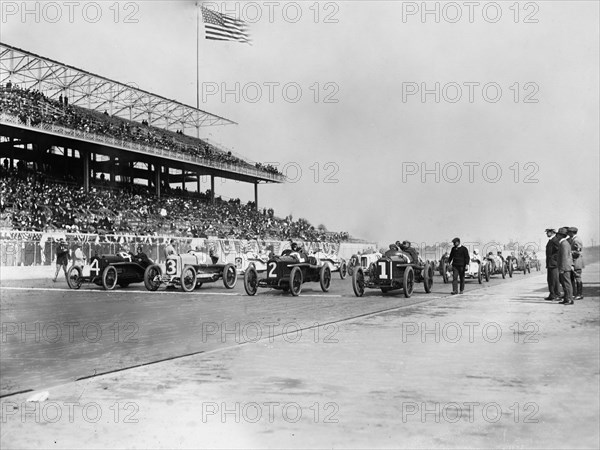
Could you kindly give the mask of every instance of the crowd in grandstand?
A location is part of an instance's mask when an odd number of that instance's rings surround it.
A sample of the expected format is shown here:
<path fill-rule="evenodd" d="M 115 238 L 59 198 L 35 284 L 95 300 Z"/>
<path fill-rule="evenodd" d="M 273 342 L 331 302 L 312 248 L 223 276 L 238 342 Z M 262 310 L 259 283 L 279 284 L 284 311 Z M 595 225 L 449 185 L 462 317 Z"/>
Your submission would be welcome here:
<path fill-rule="evenodd" d="M 52 231 L 59 230 L 69 232 L 109 234 L 116 233 L 146 235 L 168 234 L 176 236 L 201 237 L 213 237 L 235 239 L 296 239 L 308 241 L 318 241 L 341 242 L 349 239 L 348 232 L 332 233 L 316 228 L 304 219 L 293 220 L 291 216 L 283 219 L 276 217 L 272 209 L 257 211 L 252 203 L 245 205 L 238 199 L 226 201 L 218 197 L 211 204 L 209 192 L 192 197 L 183 195 L 177 188 L 159 199 L 149 193 L 146 186 L 132 185 L 111 188 L 107 186 L 93 186 L 88 194 L 79 186 L 45 178 L 44 174 L 30 171 L 23 166 L 18 169 L 6 169 L 4 165 L 0 165 L 0 214 L 4 225 L 18 231 Z"/>
<path fill-rule="evenodd" d="M 70 104 L 67 97 L 60 95 L 58 100 L 53 99 L 36 90 L 23 89 L 9 82 L 5 87 L 0 87 L 0 113 L 4 112 L 18 117 L 22 123 L 36 126 L 43 123 L 56 125 L 77 130 L 88 133 L 109 136 L 129 142 L 142 144 L 161 149 L 194 156 L 204 160 L 208 163 L 233 164 L 240 167 L 255 168 L 271 174 L 279 174 L 278 170 L 272 165 L 265 165 L 258 163 L 253 165 L 234 155 L 229 151 L 225 152 L 202 140 L 187 135 L 182 132 L 175 132 L 151 126 L 146 119 L 141 122 L 130 121 L 116 116 L 110 116 L 107 111 L 102 113 Z"/>

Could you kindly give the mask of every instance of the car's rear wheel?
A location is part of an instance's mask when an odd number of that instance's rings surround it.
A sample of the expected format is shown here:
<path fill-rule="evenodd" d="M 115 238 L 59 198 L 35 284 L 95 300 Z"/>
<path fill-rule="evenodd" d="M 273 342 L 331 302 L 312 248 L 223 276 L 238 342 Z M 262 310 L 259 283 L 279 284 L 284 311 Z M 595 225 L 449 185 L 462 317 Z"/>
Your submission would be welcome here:
<path fill-rule="evenodd" d="M 508 264 L 508 273 L 510 278 L 512 278 L 513 274 L 513 267 L 512 262 L 511 260 Z"/>
<path fill-rule="evenodd" d="M 484 267 L 484 274 L 486 282 L 489 282 L 490 274 L 490 269 L 488 264 L 485 264 Z"/>
<path fill-rule="evenodd" d="M 341 263 L 340 268 L 340 277 L 342 280 L 346 278 L 348 271 L 348 269 L 346 261 L 343 260 Z"/>
<path fill-rule="evenodd" d="M 160 287 L 161 281 L 162 272 L 161 267 L 155 264 L 152 264 L 145 269 L 144 276 L 144 284 L 147 290 L 152 291 L 156 291 Z"/>
<path fill-rule="evenodd" d="M 82 284 L 82 269 L 78 266 L 74 266 L 69 269 L 67 276 L 67 280 L 68 286 L 72 289 L 79 289 Z"/>
<path fill-rule="evenodd" d="M 478 282 L 480 284 L 482 284 L 482 279 L 483 279 L 482 275 L 482 271 L 481 264 L 479 264 L 477 276 Z"/>
<path fill-rule="evenodd" d="M 244 278 L 244 287 L 246 292 L 248 296 L 253 296 L 257 293 L 258 287 L 258 274 L 253 264 L 245 271 Z"/>
<path fill-rule="evenodd" d="M 290 291 L 293 296 L 297 296 L 300 294 L 303 280 L 302 279 L 302 272 L 300 268 L 296 266 L 292 268 L 290 275 Z"/>
<path fill-rule="evenodd" d="M 423 270 L 425 292 L 430 294 L 432 287 L 433 283 L 434 271 L 433 265 L 431 263 L 427 262 Z"/>
<path fill-rule="evenodd" d="M 403 276 L 403 289 L 405 297 L 408 298 L 412 295 L 414 288 L 414 272 L 412 267 L 408 266 L 405 270 Z"/>
<path fill-rule="evenodd" d="M 180 281 L 181 287 L 183 291 L 187 292 L 191 292 L 195 289 L 197 281 L 197 272 L 193 266 L 184 266 L 182 270 Z"/>
<path fill-rule="evenodd" d="M 442 261 L 441 267 L 442 276 L 444 284 L 446 284 L 449 282 L 448 265 L 446 261 Z"/>
<path fill-rule="evenodd" d="M 117 271 L 114 266 L 108 265 L 104 270 L 102 276 L 102 284 L 105 290 L 113 290 L 117 284 L 118 278 Z"/>
<path fill-rule="evenodd" d="M 323 292 L 327 292 L 329 290 L 331 283 L 331 270 L 328 264 L 325 264 L 321 267 L 320 272 L 320 285 Z"/>
<path fill-rule="evenodd" d="M 362 297 L 365 291 L 365 280 L 364 271 L 362 267 L 356 267 L 352 276 L 352 284 L 354 292 L 357 297 Z"/>
<path fill-rule="evenodd" d="M 506 277 L 506 266 L 503 262 L 501 270 L 502 278 L 505 279 Z"/>
<path fill-rule="evenodd" d="M 233 264 L 227 264 L 223 270 L 223 283 L 226 289 L 232 289 L 235 287 L 237 280 L 237 270 Z"/>

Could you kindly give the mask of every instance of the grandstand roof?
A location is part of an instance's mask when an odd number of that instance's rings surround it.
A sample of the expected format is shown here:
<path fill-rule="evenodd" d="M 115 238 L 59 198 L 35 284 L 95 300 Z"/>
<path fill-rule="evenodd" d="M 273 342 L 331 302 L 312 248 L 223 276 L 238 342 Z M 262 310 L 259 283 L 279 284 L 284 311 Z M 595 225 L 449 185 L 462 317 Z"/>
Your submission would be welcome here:
<path fill-rule="evenodd" d="M 71 104 L 102 112 L 106 110 L 112 115 L 135 121 L 147 120 L 154 126 L 168 129 L 172 126 L 186 130 L 209 126 L 237 124 L 230 120 L 141 89 L 134 85 L 126 84 L 106 78 L 0 42 L 0 85 L 10 81 L 28 89 L 36 89 L 43 92 L 47 97 L 57 99 L 61 95 L 67 95 Z"/>

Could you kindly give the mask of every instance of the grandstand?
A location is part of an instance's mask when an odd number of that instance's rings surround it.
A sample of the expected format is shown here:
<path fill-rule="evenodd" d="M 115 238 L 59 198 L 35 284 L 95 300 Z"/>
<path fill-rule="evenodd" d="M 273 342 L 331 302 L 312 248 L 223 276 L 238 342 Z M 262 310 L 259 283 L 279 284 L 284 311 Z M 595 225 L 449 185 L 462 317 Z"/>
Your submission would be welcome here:
<path fill-rule="evenodd" d="M 55 230 L 80 233 L 168 234 L 178 236 L 254 239 L 258 237 L 334 241 L 343 241 L 349 239 L 348 233 L 331 233 L 317 229 L 302 219 L 276 218 L 272 209 L 258 209 L 258 185 L 262 183 L 284 183 L 285 178 L 276 168 L 252 161 L 198 137 L 202 127 L 233 125 L 232 121 L 173 100 L 0 43 L 0 160 L 1 226 L 14 230 L 45 232 Z M 215 177 L 254 184 L 254 201 L 243 206 L 239 200 L 223 200 L 215 194 Z M 200 181 L 210 178 L 210 189 L 202 193 Z M 197 188 L 192 192 L 186 188 L 191 184 Z"/>

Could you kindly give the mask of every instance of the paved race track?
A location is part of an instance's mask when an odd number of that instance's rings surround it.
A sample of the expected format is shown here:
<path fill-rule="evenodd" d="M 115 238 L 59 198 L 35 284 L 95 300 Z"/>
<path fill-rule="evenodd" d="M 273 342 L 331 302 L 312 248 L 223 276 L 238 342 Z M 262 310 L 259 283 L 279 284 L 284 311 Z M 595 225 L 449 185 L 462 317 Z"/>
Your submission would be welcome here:
<path fill-rule="evenodd" d="M 343 280 L 334 272 L 331 289 L 324 294 L 317 283 L 304 284 L 301 296 L 297 297 L 261 289 L 255 297 L 245 296 L 241 276 L 234 290 L 225 290 L 221 283 L 207 284 L 193 293 L 163 290 L 148 293 L 141 284 L 108 292 L 94 285 L 84 286 L 78 291 L 69 290 L 65 281 L 55 284 L 48 280 L 4 282 L 1 291 L 2 339 L 0 396 L 49 387 L 110 372 L 259 340 L 269 340 L 286 332 L 292 340 L 300 333 L 322 340 L 335 335 L 337 323 L 371 314 L 447 297 L 452 286 L 443 284 L 441 277 L 436 275 L 432 293 L 426 295 L 422 284 L 416 285 L 414 295 L 407 300 L 400 291 L 384 295 L 379 291 L 369 289 L 361 299 L 353 294 L 350 277 Z M 467 281 L 466 292 L 524 279 L 522 274 L 515 274 L 513 278 L 503 281 L 499 275 L 480 285 L 474 280 Z"/>

